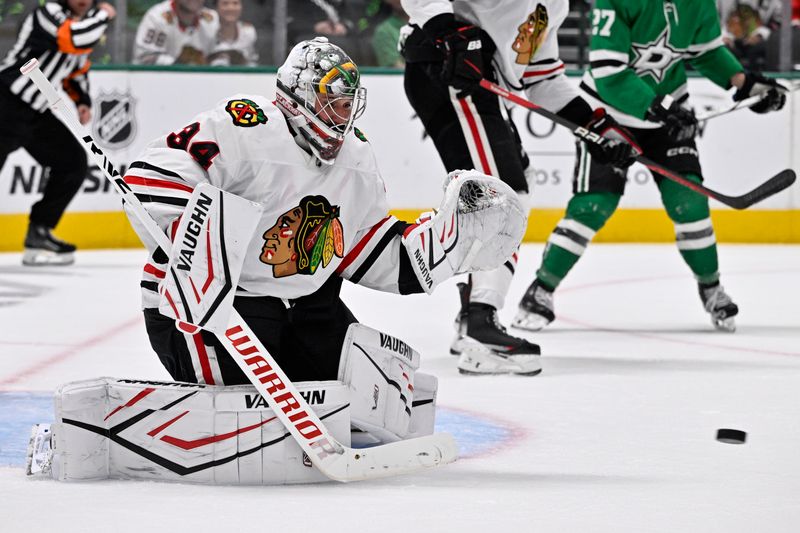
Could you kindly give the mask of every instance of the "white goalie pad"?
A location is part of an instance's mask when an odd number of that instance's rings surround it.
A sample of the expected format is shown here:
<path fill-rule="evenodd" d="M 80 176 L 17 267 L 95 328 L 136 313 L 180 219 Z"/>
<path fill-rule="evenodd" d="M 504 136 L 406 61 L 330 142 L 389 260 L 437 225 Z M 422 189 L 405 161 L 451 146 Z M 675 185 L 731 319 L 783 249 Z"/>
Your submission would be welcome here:
<path fill-rule="evenodd" d="M 435 377 L 423 375 L 422 381 L 424 388 L 419 394 L 425 401 L 420 403 L 429 407 L 419 409 L 419 421 L 413 412 L 418 393 L 417 388 L 420 374 L 416 373 L 420 359 L 419 353 L 404 342 L 392 336 L 360 324 L 355 323 L 350 325 L 343 345 L 338 376 L 339 380 L 349 387 L 351 395 L 351 418 L 353 426 L 367 433 L 377 441 L 385 443 L 433 433 L 433 419 L 437 382 Z"/>
<path fill-rule="evenodd" d="M 161 298 L 159 309 L 161 314 L 175 319 L 179 329 L 191 334 L 196 333 L 199 328 L 220 333 L 225 330 L 247 248 L 261 215 L 262 205 L 226 192 L 209 184 L 203 183 L 195 188 L 178 225 L 175 235 L 166 277 L 160 286 Z"/>
<path fill-rule="evenodd" d="M 278 484 L 320 482 L 330 480 L 317 470 L 254 388 L 250 386 L 215 387 L 195 384 L 102 378 L 65 384 L 57 392 L 55 398 L 56 421 L 52 427 L 52 477 L 62 481 L 106 479 L 141 479 L 212 484 Z M 347 387 L 336 381 L 296 383 L 297 388 L 334 436 L 342 443 L 350 443 L 349 393 Z"/>
<path fill-rule="evenodd" d="M 429 293 L 440 283 L 456 274 L 469 272 L 491 270 L 500 266 L 516 252 L 524 235 L 527 223 L 527 214 L 517 193 L 500 180 L 473 170 L 456 170 L 447 175 L 443 199 L 439 209 L 431 215 L 422 217 L 405 233 L 403 240 L 422 288 Z"/>

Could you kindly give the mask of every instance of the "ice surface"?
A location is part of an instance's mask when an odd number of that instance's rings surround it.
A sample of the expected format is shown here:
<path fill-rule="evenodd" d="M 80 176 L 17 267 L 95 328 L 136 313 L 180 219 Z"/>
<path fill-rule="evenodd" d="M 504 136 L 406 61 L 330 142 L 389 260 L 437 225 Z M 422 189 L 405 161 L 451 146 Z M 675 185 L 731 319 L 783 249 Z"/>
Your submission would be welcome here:
<path fill-rule="evenodd" d="M 458 375 L 448 349 L 458 300 L 453 280 L 431 296 L 396 297 L 346 285 L 344 298 L 361 321 L 402 338 L 423 353 L 422 369 L 440 377 L 440 427 L 454 432 L 466 457 L 453 465 L 415 475 L 363 483 L 289 487 L 215 487 L 143 482 L 60 483 L 26 478 L 19 464 L 29 420 L 49 416 L 49 394 L 61 382 L 99 376 L 164 379 L 168 376 L 150 350 L 139 311 L 138 274 L 144 260 L 144 251 L 80 252 L 75 267 L 22 268 L 19 254 L 0 254 L 0 465 L 0 531 L 76 532 L 207 531 L 377 531 L 384 533 L 417 531 L 572 532 L 797 532 L 800 522 L 800 246 L 721 246 L 722 283 L 741 308 L 736 334 L 715 333 L 701 307 L 691 275 L 672 245 L 593 245 L 556 294 L 557 321 L 544 333 L 526 335 L 542 345 L 544 372 L 536 377 L 467 377 Z M 525 245 L 503 318 L 507 324 L 540 259 L 541 245 Z M 747 430 L 747 445 L 721 444 L 713 437 L 720 426 Z"/>

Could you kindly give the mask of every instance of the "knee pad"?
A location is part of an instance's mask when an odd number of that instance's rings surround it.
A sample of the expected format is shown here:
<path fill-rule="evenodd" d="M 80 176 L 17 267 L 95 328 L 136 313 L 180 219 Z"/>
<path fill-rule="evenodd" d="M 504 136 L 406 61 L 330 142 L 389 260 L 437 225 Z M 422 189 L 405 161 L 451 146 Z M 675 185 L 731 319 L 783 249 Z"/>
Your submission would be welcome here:
<path fill-rule="evenodd" d="M 694 222 L 709 218 L 710 213 L 708 202 L 708 198 L 680 184 L 664 179 L 659 184 L 659 188 L 664 206 L 668 215 L 677 224 Z M 688 173 L 687 177 L 693 181 L 700 183 L 702 181 L 698 175 Z"/>
<path fill-rule="evenodd" d="M 352 425 L 381 442 L 391 442 L 414 436 L 432 434 L 436 392 L 438 384 L 435 377 L 417 373 L 420 358 L 420 354 L 402 340 L 355 322 L 349 326 L 342 349 L 338 379 L 349 388 L 351 396 L 350 414 Z"/>
<path fill-rule="evenodd" d="M 219 387 L 177 382 L 161 382 L 101 378 L 64 384 L 55 394 L 56 421 L 52 427 L 52 477 L 62 481 L 105 479 L 105 478 L 162 480 L 212 484 L 280 484 L 327 481 L 326 477 L 317 471 L 253 386 Z M 298 382 L 296 386 L 335 437 L 344 444 L 350 444 L 349 391 L 339 381 L 322 382 Z"/>
<path fill-rule="evenodd" d="M 574 220 L 589 228 L 595 232 L 602 228 L 605 223 L 615 211 L 621 198 L 618 194 L 607 192 L 587 193 L 578 193 L 569 201 L 566 212 L 565 218 Z"/>

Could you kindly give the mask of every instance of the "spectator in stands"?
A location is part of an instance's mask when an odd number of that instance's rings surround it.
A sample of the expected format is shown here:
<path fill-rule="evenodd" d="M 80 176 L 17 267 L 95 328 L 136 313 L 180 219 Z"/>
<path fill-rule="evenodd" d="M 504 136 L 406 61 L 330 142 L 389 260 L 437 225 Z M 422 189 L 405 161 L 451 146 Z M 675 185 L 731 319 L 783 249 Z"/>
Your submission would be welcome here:
<path fill-rule="evenodd" d="M 207 63 L 208 56 L 215 45 L 219 26 L 218 14 L 213 10 L 204 8 L 202 0 L 166 0 L 155 5 L 147 11 L 137 30 L 134 46 L 134 64 L 170 65 L 175 64 L 202 65 Z"/>
<path fill-rule="evenodd" d="M 781 0 L 716 0 L 722 24 L 724 42 L 740 60 L 745 67 L 754 70 L 762 70 L 766 69 L 767 53 L 767 42 L 771 37 L 773 32 L 780 24 Z"/>
<path fill-rule="evenodd" d="M 381 6 L 381 0 L 291 0 L 288 4 L 288 41 L 292 43 L 312 38 L 317 35 L 325 36 L 333 43 L 349 51 L 352 58 L 360 65 L 374 65 L 375 61 L 369 35 L 371 17 L 368 16 L 370 12 Z"/>
<path fill-rule="evenodd" d="M 792 0 L 792 50 L 794 70 L 800 70 L 800 0 Z"/>
<path fill-rule="evenodd" d="M 403 68 L 404 62 L 398 48 L 398 42 L 400 35 L 400 30 L 408 21 L 408 16 L 402 9 L 400 0 L 383 0 L 383 2 L 391 8 L 391 14 L 376 26 L 372 39 L 372 45 L 378 66 L 387 67 L 394 67 Z"/>
<path fill-rule="evenodd" d="M 256 30 L 252 24 L 241 21 L 242 9 L 241 0 L 217 0 L 216 5 L 220 25 L 215 44 L 208 58 L 208 63 L 215 66 L 255 66 L 258 62 L 258 57 L 255 49 L 256 39 Z"/>

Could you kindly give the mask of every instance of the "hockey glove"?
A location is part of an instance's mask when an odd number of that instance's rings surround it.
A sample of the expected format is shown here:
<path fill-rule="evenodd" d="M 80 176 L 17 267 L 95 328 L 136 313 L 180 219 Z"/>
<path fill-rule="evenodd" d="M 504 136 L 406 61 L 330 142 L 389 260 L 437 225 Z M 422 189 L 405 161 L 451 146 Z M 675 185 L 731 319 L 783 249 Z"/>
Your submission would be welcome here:
<path fill-rule="evenodd" d="M 669 137 L 676 141 L 681 142 L 693 139 L 696 135 L 698 128 L 698 122 L 693 111 L 683 107 L 669 95 L 662 95 L 656 97 L 647 112 L 645 118 L 650 121 L 659 122 L 664 126 Z"/>
<path fill-rule="evenodd" d="M 600 164 L 613 166 L 625 169 L 633 163 L 635 156 L 643 152 L 633 139 L 633 135 L 609 115 L 604 108 L 599 108 L 594 111 L 591 119 L 584 128 L 605 138 L 600 142 L 586 142 L 587 148 L 593 160 Z"/>
<path fill-rule="evenodd" d="M 405 230 L 402 241 L 410 258 L 413 269 L 424 291 L 430 294 L 437 285 L 456 274 L 494 269 L 503 265 L 518 249 L 527 225 L 527 210 L 523 207 L 518 194 L 500 180 L 473 170 L 457 170 L 448 174 L 443 198 L 438 210 L 432 213 L 423 214 L 417 222 Z"/>
<path fill-rule="evenodd" d="M 762 114 L 772 111 L 778 111 L 785 105 L 787 88 L 781 85 L 775 80 L 754 72 L 745 72 L 745 81 L 742 87 L 737 90 L 732 99 L 736 102 L 746 99 L 752 96 L 763 95 L 761 100 L 749 108 L 756 113 Z"/>
<path fill-rule="evenodd" d="M 443 52 L 445 57 L 442 66 L 441 77 L 442 81 L 460 91 L 457 96 L 460 98 L 475 91 L 479 87 L 479 83 L 483 76 L 483 69 L 482 44 L 479 28 L 466 22 L 456 20 L 452 14 L 447 13 L 434 17 L 425 24 L 425 31 L 433 38 L 435 43 Z"/>

